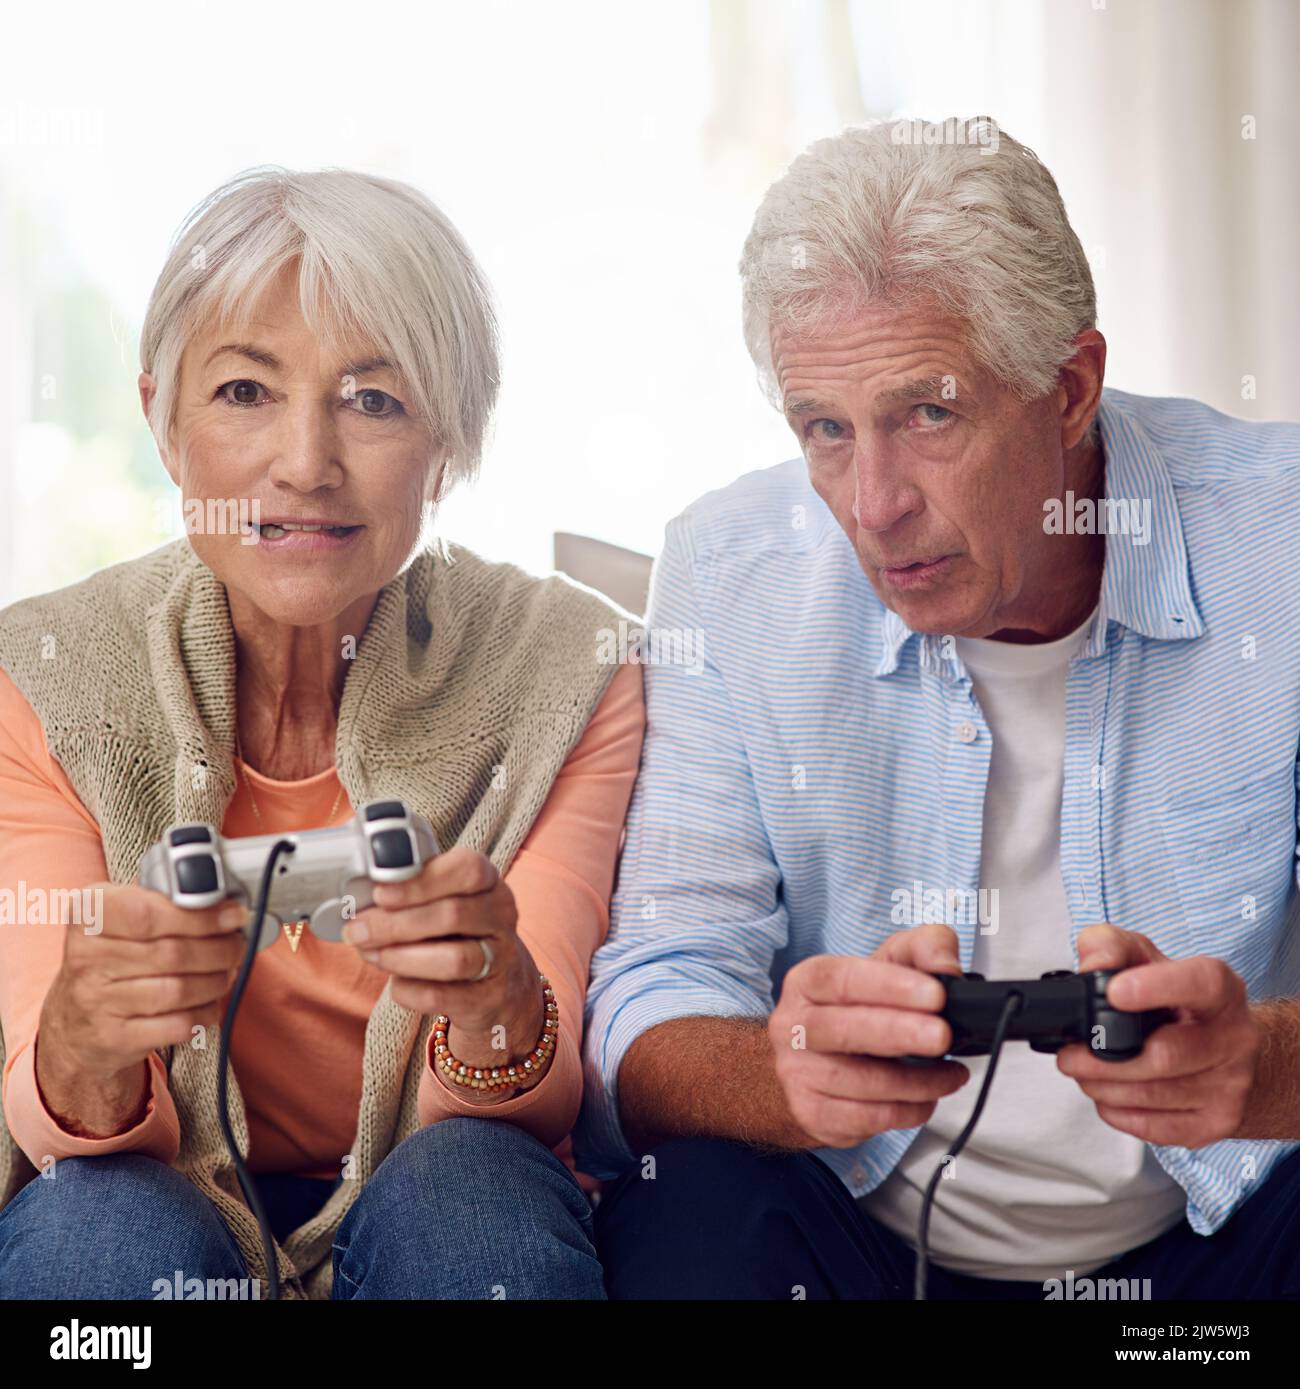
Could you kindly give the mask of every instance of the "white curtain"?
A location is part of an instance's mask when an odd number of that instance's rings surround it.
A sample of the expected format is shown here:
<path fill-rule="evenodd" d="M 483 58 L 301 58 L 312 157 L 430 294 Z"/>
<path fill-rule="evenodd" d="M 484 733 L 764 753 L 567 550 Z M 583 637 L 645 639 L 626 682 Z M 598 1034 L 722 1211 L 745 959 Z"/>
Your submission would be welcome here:
<path fill-rule="evenodd" d="M 1097 272 L 1102 330 L 1113 348 L 1107 375 L 1112 384 L 1145 393 L 1187 395 L 1248 419 L 1300 418 L 1300 387 L 1289 350 L 1300 302 L 1300 105 L 1295 86 L 1300 54 L 1300 5 L 1294 0 L 1109 0 L 1102 11 L 1085 2 L 1048 5 L 1044 35 L 1050 78 L 1043 120 L 1045 155 L 1063 187 L 1071 213 L 1087 226 L 1085 244 L 1102 252 Z"/>
<path fill-rule="evenodd" d="M 715 0 L 715 137 L 758 161 L 787 160 L 812 138 L 870 117 L 991 115 L 1051 168 L 1094 269 L 1102 330 L 1109 342 L 1108 383 L 1137 393 L 1192 396 L 1240 417 L 1300 419 L 1300 377 L 1290 368 L 1289 339 L 1300 304 L 1300 0 L 752 0 Z"/>

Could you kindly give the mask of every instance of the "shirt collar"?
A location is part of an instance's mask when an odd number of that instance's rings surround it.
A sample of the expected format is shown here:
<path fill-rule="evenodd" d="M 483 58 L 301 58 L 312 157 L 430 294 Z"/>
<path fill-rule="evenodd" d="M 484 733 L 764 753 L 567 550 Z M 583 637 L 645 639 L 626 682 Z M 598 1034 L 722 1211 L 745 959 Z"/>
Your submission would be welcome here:
<path fill-rule="evenodd" d="M 1110 620 L 1147 638 L 1176 641 L 1201 636 L 1205 626 L 1192 595 L 1187 551 L 1175 492 L 1166 463 L 1156 446 L 1116 392 L 1105 391 L 1097 413 L 1105 459 L 1105 498 L 1125 502 L 1138 525 L 1131 533 L 1107 533 L 1100 605 L 1081 656 L 1094 656 L 1103 653 Z M 916 634 L 893 609 L 885 608 L 881 620 L 882 651 L 873 674 L 883 676 L 893 673 L 910 638 L 919 637 L 921 670 L 931 673 L 961 673 L 955 647 L 940 636 Z"/>

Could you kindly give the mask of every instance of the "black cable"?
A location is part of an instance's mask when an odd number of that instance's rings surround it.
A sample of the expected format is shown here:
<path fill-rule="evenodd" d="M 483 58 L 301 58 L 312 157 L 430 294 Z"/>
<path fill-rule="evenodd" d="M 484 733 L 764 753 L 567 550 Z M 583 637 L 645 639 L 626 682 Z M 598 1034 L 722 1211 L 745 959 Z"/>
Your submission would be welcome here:
<path fill-rule="evenodd" d="M 996 1026 L 991 1044 L 988 1067 L 971 1116 L 950 1150 L 941 1160 L 929 1182 L 923 1199 L 918 1229 L 916 1264 L 914 1287 L 914 1300 L 925 1300 L 929 1257 L 928 1248 L 928 1236 L 930 1217 L 938 1186 L 949 1158 L 955 1159 L 968 1141 L 976 1126 L 986 1101 L 1009 1023 L 1023 1002 L 1023 995 L 1013 991 L 1008 996 Z"/>
<path fill-rule="evenodd" d="M 245 954 L 222 1024 L 218 1060 L 218 1115 L 225 1141 L 245 1197 L 258 1223 L 268 1274 L 269 1300 L 279 1300 L 281 1288 L 273 1234 L 258 1192 L 241 1156 L 230 1126 L 227 1101 L 228 1087 L 227 1080 L 229 1044 L 235 1018 L 259 946 L 275 865 L 283 851 L 292 853 L 296 846 L 292 841 L 283 838 L 273 846 L 264 869 Z"/>

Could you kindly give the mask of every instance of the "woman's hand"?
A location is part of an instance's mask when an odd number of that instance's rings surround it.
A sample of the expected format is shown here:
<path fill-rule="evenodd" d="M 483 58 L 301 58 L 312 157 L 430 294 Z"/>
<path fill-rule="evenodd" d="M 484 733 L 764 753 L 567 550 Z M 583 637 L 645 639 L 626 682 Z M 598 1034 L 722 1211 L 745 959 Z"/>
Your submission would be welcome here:
<path fill-rule="evenodd" d="M 400 884 L 375 884 L 374 905 L 362 911 L 345 929 L 345 939 L 359 948 L 362 958 L 393 975 L 392 996 L 397 1003 L 425 1015 L 450 1017 L 447 1046 L 458 1059 L 476 1067 L 501 1066 L 533 1049 L 541 1033 L 545 1012 L 538 969 L 518 934 L 514 895 L 486 856 L 459 846 L 430 859 L 418 876 Z"/>
<path fill-rule="evenodd" d="M 66 927 L 63 963 L 47 992 L 38 1024 L 36 1074 L 46 1105 L 69 1131 L 106 1135 L 128 1125 L 148 1090 L 141 1063 L 156 1049 L 191 1043 L 195 1029 L 220 1022 L 222 1002 L 233 982 L 246 947 L 247 910 L 233 900 L 203 911 L 178 907 L 164 895 L 137 885 L 102 884 L 102 929 L 92 934 L 76 923 Z"/>

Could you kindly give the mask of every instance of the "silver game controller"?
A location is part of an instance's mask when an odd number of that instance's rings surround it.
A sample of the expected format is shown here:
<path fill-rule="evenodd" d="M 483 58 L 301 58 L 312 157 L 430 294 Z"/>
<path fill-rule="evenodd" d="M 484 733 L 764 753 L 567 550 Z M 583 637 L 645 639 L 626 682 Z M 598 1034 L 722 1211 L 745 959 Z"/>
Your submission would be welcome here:
<path fill-rule="evenodd" d="M 345 923 L 373 902 L 373 884 L 402 882 L 416 876 L 439 849 L 430 821 L 397 799 L 364 802 L 351 822 L 335 828 L 225 839 L 208 823 L 175 824 L 142 858 L 138 882 L 167 896 L 178 906 L 201 910 L 233 898 L 254 911 L 268 859 L 276 843 L 287 840 L 294 848 L 280 857 L 274 872 L 257 950 L 273 945 L 284 924 L 307 920 L 314 935 L 325 941 L 340 941 Z"/>

